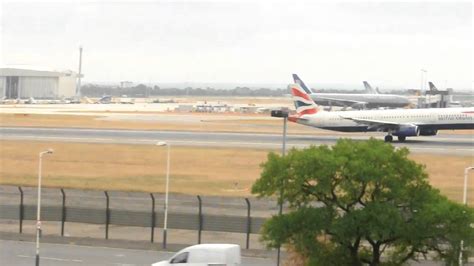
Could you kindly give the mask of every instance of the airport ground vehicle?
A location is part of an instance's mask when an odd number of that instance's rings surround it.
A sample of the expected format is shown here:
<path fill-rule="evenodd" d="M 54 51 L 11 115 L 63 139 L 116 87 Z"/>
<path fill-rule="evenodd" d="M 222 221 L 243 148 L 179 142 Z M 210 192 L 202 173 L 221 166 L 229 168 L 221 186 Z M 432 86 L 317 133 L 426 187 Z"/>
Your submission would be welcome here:
<path fill-rule="evenodd" d="M 179 251 L 172 257 L 168 260 L 152 264 L 152 266 L 182 265 L 197 266 L 219 265 L 236 266 L 241 265 L 241 250 L 239 245 L 231 244 L 200 244 L 185 248 Z"/>

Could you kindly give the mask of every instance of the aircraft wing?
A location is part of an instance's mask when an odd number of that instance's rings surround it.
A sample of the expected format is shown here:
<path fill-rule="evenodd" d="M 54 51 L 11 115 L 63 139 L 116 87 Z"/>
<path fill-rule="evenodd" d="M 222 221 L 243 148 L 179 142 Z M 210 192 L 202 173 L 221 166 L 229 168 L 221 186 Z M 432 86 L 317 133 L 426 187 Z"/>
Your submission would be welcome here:
<path fill-rule="evenodd" d="M 317 99 L 322 100 L 330 101 L 334 102 L 338 102 L 348 106 L 359 105 L 363 106 L 367 104 L 367 102 L 357 101 L 350 100 L 346 100 L 335 98 L 326 97 L 318 95 L 317 98 Z"/>
<path fill-rule="evenodd" d="M 369 129 L 385 130 L 386 129 L 398 130 L 402 127 L 411 126 L 417 126 L 413 124 L 404 124 L 395 122 L 378 120 L 364 119 L 349 117 L 339 116 L 344 119 L 351 120 L 359 124 L 363 124 L 368 126 Z"/>

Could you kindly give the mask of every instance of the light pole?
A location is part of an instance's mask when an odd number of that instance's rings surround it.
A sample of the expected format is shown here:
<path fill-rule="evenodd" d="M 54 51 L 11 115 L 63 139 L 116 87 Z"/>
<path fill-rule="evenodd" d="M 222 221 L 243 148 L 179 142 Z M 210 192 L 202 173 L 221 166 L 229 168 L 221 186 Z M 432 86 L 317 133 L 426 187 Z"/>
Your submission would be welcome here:
<path fill-rule="evenodd" d="M 421 73 L 421 84 L 420 89 L 422 93 L 425 91 L 425 80 L 427 79 L 426 76 L 427 70 L 423 69 L 420 69 Z"/>
<path fill-rule="evenodd" d="M 82 45 L 80 46 L 79 47 L 79 61 L 78 74 L 78 78 L 76 91 L 76 95 L 79 99 L 81 96 L 81 86 L 82 68 L 82 53 L 83 49 Z"/>
<path fill-rule="evenodd" d="M 158 146 L 167 146 L 167 161 L 166 182 L 165 195 L 164 216 L 163 237 L 163 248 L 166 249 L 167 237 L 167 226 L 168 206 L 169 185 L 170 161 L 170 144 L 166 142 L 161 141 L 156 144 Z"/>
<path fill-rule="evenodd" d="M 286 108 L 284 108 L 280 110 L 272 110 L 271 112 L 271 116 L 274 117 L 279 117 L 283 118 L 283 130 L 282 149 L 282 157 L 284 157 L 286 152 L 286 142 L 287 124 L 289 112 Z M 279 213 L 279 215 L 282 215 L 283 207 L 283 198 L 282 200 L 283 194 L 283 183 L 280 192 Z M 277 266 L 281 265 L 280 264 L 280 260 L 281 248 L 279 245 L 277 252 Z"/>
<path fill-rule="evenodd" d="M 467 205 L 467 187 L 468 175 L 469 171 L 474 169 L 474 166 L 469 167 L 465 168 L 464 173 L 464 179 L 463 198 L 463 204 L 466 205 Z M 463 249 L 463 240 L 461 240 L 460 247 L 459 261 L 459 265 L 462 265 L 462 261 L 463 253 L 462 255 Z"/>
<path fill-rule="evenodd" d="M 48 154 L 52 154 L 53 150 L 52 149 L 48 149 L 48 150 L 40 152 L 39 155 L 39 161 L 38 182 L 37 209 L 37 213 L 36 234 L 36 261 L 35 266 L 39 266 L 40 258 L 39 250 L 40 246 L 40 241 L 39 243 L 41 231 L 41 222 L 40 218 L 41 208 L 41 191 L 42 171 L 42 159 L 43 155 Z"/>

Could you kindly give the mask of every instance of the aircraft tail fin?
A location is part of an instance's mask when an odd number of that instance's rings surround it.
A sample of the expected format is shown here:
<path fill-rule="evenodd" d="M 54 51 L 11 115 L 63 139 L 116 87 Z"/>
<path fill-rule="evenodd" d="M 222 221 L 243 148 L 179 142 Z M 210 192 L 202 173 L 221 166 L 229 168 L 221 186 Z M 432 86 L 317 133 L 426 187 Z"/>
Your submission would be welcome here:
<path fill-rule="evenodd" d="M 435 92 L 439 91 L 438 90 L 435 85 L 431 82 L 428 82 L 429 84 L 430 91 Z"/>
<path fill-rule="evenodd" d="M 312 94 L 312 92 L 299 77 L 297 74 L 292 74 L 294 82 L 299 85 L 300 85 L 301 88 L 308 94 Z"/>
<path fill-rule="evenodd" d="M 363 81 L 364 86 L 365 88 L 365 92 L 369 94 L 377 94 L 378 92 L 372 88 L 370 84 L 366 81 Z"/>
<path fill-rule="evenodd" d="M 296 111 L 299 116 L 307 114 L 316 114 L 318 111 L 318 107 L 307 92 L 298 84 L 290 84 L 288 87 L 293 97 L 295 106 L 296 107 Z"/>

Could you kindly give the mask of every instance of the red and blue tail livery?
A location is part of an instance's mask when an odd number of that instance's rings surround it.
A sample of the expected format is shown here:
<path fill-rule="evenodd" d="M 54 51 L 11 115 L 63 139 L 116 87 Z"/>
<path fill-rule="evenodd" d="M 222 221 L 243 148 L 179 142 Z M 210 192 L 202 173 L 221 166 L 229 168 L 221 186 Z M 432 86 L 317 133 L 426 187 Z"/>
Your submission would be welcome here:
<path fill-rule="evenodd" d="M 293 97 L 295 106 L 296 107 L 296 111 L 299 115 L 312 114 L 316 114 L 318 111 L 317 107 L 313 100 L 311 98 L 306 92 L 299 84 L 291 84 L 290 83 L 289 88 Z"/>

